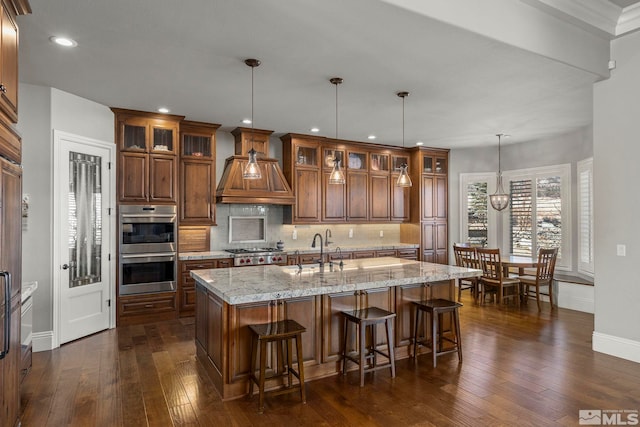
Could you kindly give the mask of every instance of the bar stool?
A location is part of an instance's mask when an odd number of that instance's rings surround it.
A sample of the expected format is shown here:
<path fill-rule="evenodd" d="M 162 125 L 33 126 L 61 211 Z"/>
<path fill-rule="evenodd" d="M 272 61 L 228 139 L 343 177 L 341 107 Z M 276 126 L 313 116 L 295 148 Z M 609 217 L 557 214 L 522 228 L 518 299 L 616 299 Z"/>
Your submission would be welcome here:
<path fill-rule="evenodd" d="M 387 368 L 391 368 L 391 377 L 395 378 L 395 358 L 394 354 L 392 320 L 397 314 L 377 307 L 369 307 L 367 308 L 340 312 L 344 317 L 344 333 L 342 353 L 343 367 L 343 375 L 347 374 L 347 361 L 350 360 L 359 365 L 360 387 L 364 386 L 364 373 Z M 359 326 L 358 331 L 359 353 L 348 354 L 347 350 L 347 341 L 349 325 L 352 322 Z M 376 326 L 381 323 L 385 323 L 388 351 L 386 354 L 376 348 Z M 387 357 L 389 362 L 381 365 L 377 365 L 377 354 Z M 371 344 L 368 348 L 366 345 L 366 331 L 370 329 Z M 369 366 L 365 367 L 367 359 L 369 359 Z"/>
<path fill-rule="evenodd" d="M 427 345 L 428 341 L 426 338 L 421 341 L 418 340 L 418 331 L 420 323 L 420 313 L 424 311 L 431 319 L 431 347 L 433 363 L 433 367 L 436 367 L 436 357 L 454 352 L 458 352 L 459 363 L 462 363 L 462 352 L 460 326 L 458 308 L 464 306 L 460 303 L 443 299 L 430 299 L 422 301 L 414 301 L 413 303 L 416 307 L 416 312 L 414 328 L 414 352 L 413 357 L 417 360 L 417 355 L 418 345 Z M 455 340 L 444 336 L 442 329 L 443 313 L 452 313 L 453 320 L 455 331 Z M 442 345 L 443 340 L 453 343 L 454 347 L 443 350 Z M 436 336 L 438 344 L 436 347 Z"/>
<path fill-rule="evenodd" d="M 302 403 L 306 403 L 304 380 L 304 373 L 301 336 L 306 329 L 294 320 L 287 319 L 281 321 L 248 326 L 252 334 L 251 347 L 251 367 L 249 391 L 249 399 L 253 394 L 254 381 L 259 387 L 259 414 L 264 412 L 264 400 L 265 394 L 274 395 L 292 393 L 299 390 Z M 282 369 L 280 372 L 266 377 L 267 342 L 275 342 L 278 346 L 278 354 L 282 357 L 282 346 L 286 340 L 287 363 L 287 370 Z M 266 392 L 264 390 L 265 380 L 285 376 L 289 378 L 286 387 Z M 292 344 L 294 338 L 296 342 L 296 350 L 298 367 L 297 371 L 293 369 Z M 260 355 L 259 378 L 255 374 L 256 367 L 257 349 L 258 345 L 260 349 Z M 297 385 L 292 385 L 292 376 L 296 376 L 299 381 Z"/>

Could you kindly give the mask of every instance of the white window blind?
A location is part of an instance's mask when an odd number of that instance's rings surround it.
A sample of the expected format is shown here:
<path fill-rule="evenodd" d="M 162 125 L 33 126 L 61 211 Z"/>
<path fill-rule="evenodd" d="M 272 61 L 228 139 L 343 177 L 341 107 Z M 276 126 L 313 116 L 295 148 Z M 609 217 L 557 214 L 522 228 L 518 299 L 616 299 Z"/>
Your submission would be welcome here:
<path fill-rule="evenodd" d="M 593 226 L 593 159 L 587 159 L 577 163 L 578 207 L 578 272 L 594 275 L 594 265 Z"/>
<path fill-rule="evenodd" d="M 557 265 L 560 269 L 570 269 L 571 265 L 570 182 L 570 165 L 559 165 L 547 167 L 505 172 L 504 176 L 508 183 L 510 195 L 509 219 L 504 226 L 503 239 L 506 247 L 510 248 L 511 254 L 515 255 L 535 257 L 539 248 L 548 248 L 555 247 L 559 249 Z"/>

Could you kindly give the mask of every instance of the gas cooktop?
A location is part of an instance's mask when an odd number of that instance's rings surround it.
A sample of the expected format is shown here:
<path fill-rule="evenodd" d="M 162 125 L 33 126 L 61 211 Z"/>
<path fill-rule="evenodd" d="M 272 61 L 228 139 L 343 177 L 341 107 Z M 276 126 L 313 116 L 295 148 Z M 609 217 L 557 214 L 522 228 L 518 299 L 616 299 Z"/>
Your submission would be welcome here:
<path fill-rule="evenodd" d="M 276 248 L 272 248 L 269 247 L 265 248 L 247 248 L 231 249 L 227 249 L 224 251 L 234 254 L 249 254 L 249 253 L 253 254 L 258 253 L 281 252 L 281 251 Z"/>

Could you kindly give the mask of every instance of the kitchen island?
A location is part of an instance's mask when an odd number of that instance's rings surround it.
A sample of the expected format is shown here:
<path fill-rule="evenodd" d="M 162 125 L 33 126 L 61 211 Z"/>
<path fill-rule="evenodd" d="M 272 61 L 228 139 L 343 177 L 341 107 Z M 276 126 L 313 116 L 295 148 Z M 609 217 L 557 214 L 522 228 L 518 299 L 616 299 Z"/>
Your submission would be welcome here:
<path fill-rule="evenodd" d="M 337 374 L 340 370 L 340 346 L 342 335 L 342 319 L 339 312 L 369 306 L 375 306 L 395 312 L 394 332 L 396 359 L 409 357 L 412 333 L 412 301 L 435 297 L 454 298 L 454 279 L 479 276 L 481 272 L 476 270 L 389 257 L 378 258 L 345 260 L 341 269 L 339 262 L 326 263 L 322 271 L 319 265 L 291 266 L 277 266 L 273 265 L 191 271 L 191 275 L 196 281 L 196 337 L 197 357 L 205 367 L 224 400 L 240 397 L 248 393 L 250 365 L 250 335 L 247 325 L 275 321 L 290 317 L 305 327 L 307 331 L 303 334 L 303 351 L 306 380 Z M 278 366 L 278 352 L 272 347 L 267 365 L 273 369 Z M 355 342 L 350 339 L 349 348 L 354 348 Z M 278 383 L 267 383 L 273 387 Z"/>

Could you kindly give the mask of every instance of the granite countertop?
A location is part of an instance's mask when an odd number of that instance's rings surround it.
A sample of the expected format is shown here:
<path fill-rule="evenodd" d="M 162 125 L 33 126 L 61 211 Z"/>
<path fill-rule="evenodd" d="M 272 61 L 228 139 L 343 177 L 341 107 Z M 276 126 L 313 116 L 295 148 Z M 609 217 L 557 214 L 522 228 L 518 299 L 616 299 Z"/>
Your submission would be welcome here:
<path fill-rule="evenodd" d="M 349 252 L 361 250 L 382 250 L 405 249 L 415 249 L 419 247 L 419 244 L 397 243 L 391 243 L 389 244 L 384 244 L 344 245 L 334 245 L 323 249 L 325 253 L 334 253 L 339 246 L 342 252 Z M 230 258 L 231 254 L 223 250 L 213 250 L 215 251 L 193 252 L 183 252 L 179 253 L 179 261 L 194 260 L 213 259 Z M 308 246 L 287 248 L 282 251 L 288 255 L 293 255 L 296 251 L 300 254 L 320 253 L 319 248 L 312 248 Z"/>
<path fill-rule="evenodd" d="M 475 277 L 481 275 L 480 270 L 403 259 L 392 257 L 345 260 L 342 271 L 338 268 L 338 263 L 334 263 L 333 271 L 330 271 L 329 262 L 324 265 L 324 272 L 320 272 L 316 263 L 306 267 L 300 273 L 297 266 L 282 266 L 270 265 L 200 270 L 191 271 L 191 276 L 201 285 L 226 302 L 233 305 L 238 304 L 340 292 L 346 292 L 426 282 L 433 282 L 466 277 Z"/>

